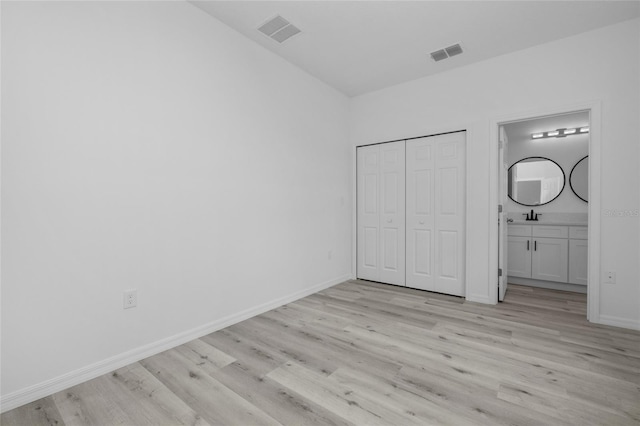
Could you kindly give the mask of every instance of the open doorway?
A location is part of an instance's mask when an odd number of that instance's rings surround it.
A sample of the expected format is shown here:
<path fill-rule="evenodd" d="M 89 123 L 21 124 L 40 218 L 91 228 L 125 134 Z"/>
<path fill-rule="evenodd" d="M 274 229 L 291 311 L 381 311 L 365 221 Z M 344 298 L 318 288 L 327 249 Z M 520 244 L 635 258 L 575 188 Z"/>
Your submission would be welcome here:
<path fill-rule="evenodd" d="M 589 160 L 591 119 L 589 109 L 574 112 L 499 122 L 498 179 L 499 220 L 498 227 L 498 301 L 504 300 L 509 283 L 527 286 L 583 293 L 588 293 L 589 255 L 588 242 L 589 204 Z"/>

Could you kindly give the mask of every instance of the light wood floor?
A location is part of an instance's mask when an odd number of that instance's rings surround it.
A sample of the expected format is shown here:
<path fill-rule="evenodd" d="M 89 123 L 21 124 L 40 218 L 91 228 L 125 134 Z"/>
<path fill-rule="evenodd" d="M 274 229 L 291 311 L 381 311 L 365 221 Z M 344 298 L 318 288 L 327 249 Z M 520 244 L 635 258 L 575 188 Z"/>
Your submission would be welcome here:
<path fill-rule="evenodd" d="M 295 425 L 389 425 L 494 425 L 623 425 L 640 424 L 640 332 L 590 324 L 585 320 L 586 295 L 510 285 L 505 302 L 495 306 L 475 304 L 459 298 L 360 281 L 349 281 L 90 381 L 1 415 L 2 425 L 99 425 L 118 424 L 141 425 L 253 425 L 272 424 Z"/>

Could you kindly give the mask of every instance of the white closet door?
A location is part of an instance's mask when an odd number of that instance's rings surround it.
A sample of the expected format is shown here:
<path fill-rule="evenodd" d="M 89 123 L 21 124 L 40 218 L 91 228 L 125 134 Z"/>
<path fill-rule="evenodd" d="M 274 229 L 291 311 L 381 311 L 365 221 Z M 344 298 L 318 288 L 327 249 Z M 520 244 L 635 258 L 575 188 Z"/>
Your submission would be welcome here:
<path fill-rule="evenodd" d="M 380 174 L 381 189 L 380 196 L 381 203 L 380 228 L 380 257 L 381 261 L 380 278 L 381 282 L 399 285 L 405 285 L 405 141 L 379 144 L 381 161 Z"/>
<path fill-rule="evenodd" d="M 404 285 L 405 278 L 405 149 L 404 141 L 357 148 L 357 223 L 357 274 L 358 278 L 372 280 L 391 284 Z"/>
<path fill-rule="evenodd" d="M 379 281 L 380 277 L 380 264 L 379 260 L 380 244 L 380 202 L 379 197 L 380 187 L 379 183 L 380 149 L 378 145 L 359 147 L 357 151 L 357 277 L 368 280 Z"/>
<path fill-rule="evenodd" d="M 465 211 L 465 132 L 460 132 L 411 140 L 407 141 L 407 285 L 427 290 L 462 296 L 464 295 Z"/>
<path fill-rule="evenodd" d="M 434 216 L 433 212 L 434 174 L 434 167 L 433 142 L 432 138 L 421 138 L 407 141 L 406 146 L 406 195 L 406 240 L 407 244 L 406 281 L 406 286 L 430 290 L 435 290 L 434 277 L 434 253 L 433 249 L 434 241 Z"/>

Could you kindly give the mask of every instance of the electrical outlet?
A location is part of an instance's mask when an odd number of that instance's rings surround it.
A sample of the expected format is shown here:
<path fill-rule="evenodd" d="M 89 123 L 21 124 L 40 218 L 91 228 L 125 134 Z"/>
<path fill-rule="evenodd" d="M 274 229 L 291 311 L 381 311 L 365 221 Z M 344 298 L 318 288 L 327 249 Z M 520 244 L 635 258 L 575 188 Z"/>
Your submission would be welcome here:
<path fill-rule="evenodd" d="M 606 274 L 605 282 L 607 283 L 614 284 L 616 283 L 616 272 L 614 271 L 607 271 Z"/>
<path fill-rule="evenodd" d="M 123 308 L 126 309 L 133 308 L 137 306 L 137 290 L 135 289 L 131 289 L 129 290 L 125 290 L 124 293 L 123 304 Z"/>

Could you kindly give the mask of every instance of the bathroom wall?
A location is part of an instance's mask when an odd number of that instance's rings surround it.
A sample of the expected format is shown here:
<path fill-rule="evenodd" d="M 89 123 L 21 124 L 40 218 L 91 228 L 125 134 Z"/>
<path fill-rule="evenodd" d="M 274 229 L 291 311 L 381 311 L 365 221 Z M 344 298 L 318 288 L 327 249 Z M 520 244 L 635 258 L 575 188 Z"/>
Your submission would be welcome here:
<path fill-rule="evenodd" d="M 569 182 L 571 170 L 577 162 L 588 154 L 589 134 L 583 134 L 573 135 L 562 138 L 547 138 L 533 141 L 530 137 L 522 137 L 515 139 L 509 136 L 509 127 L 514 125 L 505 125 L 505 129 L 509 138 L 507 152 L 508 162 L 510 166 L 522 159 L 529 157 L 545 157 L 554 161 L 563 169 L 565 176 L 564 188 L 557 198 L 545 205 L 533 207 L 536 212 L 547 213 L 587 213 L 588 204 L 576 196 L 572 190 Z M 515 213 L 528 212 L 533 208 L 522 205 L 508 199 L 507 212 Z"/>

